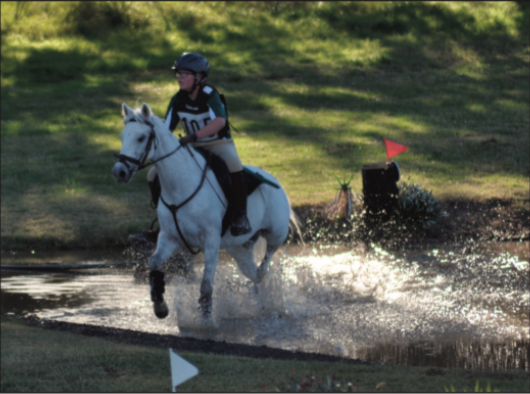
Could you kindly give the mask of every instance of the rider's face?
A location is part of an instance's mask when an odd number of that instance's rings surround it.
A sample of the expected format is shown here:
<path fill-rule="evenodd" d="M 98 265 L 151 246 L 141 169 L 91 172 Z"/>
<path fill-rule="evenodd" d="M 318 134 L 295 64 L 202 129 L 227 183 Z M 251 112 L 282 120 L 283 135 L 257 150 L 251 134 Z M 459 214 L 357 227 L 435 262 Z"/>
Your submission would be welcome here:
<path fill-rule="evenodd" d="M 182 70 L 178 69 L 176 74 L 181 91 L 182 90 L 186 91 L 190 91 L 192 90 L 194 86 L 195 74 L 192 73 L 186 70 Z"/>

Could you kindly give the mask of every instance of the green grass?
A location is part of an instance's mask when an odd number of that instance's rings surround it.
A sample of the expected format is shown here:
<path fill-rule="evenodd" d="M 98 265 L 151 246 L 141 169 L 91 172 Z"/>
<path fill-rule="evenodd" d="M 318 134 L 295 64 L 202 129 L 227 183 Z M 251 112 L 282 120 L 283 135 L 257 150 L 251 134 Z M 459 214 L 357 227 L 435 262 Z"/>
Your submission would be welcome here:
<path fill-rule="evenodd" d="M 153 218 L 144 174 L 138 174 L 130 185 L 118 186 L 110 175 L 115 153 L 120 150 L 121 102 L 134 106 L 146 101 L 160 117 L 178 87 L 170 72 L 173 61 L 184 51 L 198 51 L 208 57 L 212 67 L 211 80 L 227 97 L 232 122 L 240 132 L 234 137 L 243 162 L 265 168 L 281 180 L 294 206 L 330 202 L 336 194 L 334 173 L 344 178 L 353 175 L 352 190 L 362 190 L 361 165 L 386 160 L 383 138 L 395 139 L 411 149 L 397 157 L 403 176 L 429 190 L 439 199 L 457 198 L 484 199 L 498 198 L 527 199 L 530 176 L 530 80 L 529 7 L 525 3 L 407 2 L 238 3 L 38 2 L 26 3 L 2 2 L 1 118 L 2 247 L 112 246 L 121 244 L 130 232 L 144 229 Z"/>
<path fill-rule="evenodd" d="M 9 392 L 169 392 L 171 384 L 168 349 L 131 345 L 120 342 L 27 326 L 20 323 L 1 321 L 1 390 Z M 444 369 L 438 374 L 427 374 L 428 368 L 396 366 L 366 366 L 341 363 L 286 361 L 227 356 L 188 352 L 177 352 L 184 358 L 196 366 L 200 371 L 198 376 L 179 386 L 179 391 L 190 392 L 272 392 L 277 388 L 283 391 L 293 387 L 293 383 L 307 381 L 307 374 L 323 382 L 327 376 L 334 376 L 342 383 L 352 382 L 360 392 L 443 392 L 452 386 L 458 391 L 473 392 L 477 383 L 483 388 L 490 387 L 501 392 L 525 392 L 528 388 L 529 372 L 521 371 L 487 372 Z"/>

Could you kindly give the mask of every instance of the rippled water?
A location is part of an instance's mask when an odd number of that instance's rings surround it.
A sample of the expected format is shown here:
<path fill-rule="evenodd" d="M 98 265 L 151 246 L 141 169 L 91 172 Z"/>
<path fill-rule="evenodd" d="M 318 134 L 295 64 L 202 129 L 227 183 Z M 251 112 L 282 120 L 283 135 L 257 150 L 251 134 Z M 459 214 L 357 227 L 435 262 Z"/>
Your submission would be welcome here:
<path fill-rule="evenodd" d="M 197 309 L 203 265 L 199 258 L 195 263 L 194 276 L 169 275 L 166 293 L 170 314 L 166 320 L 154 318 L 145 274 L 135 274 L 134 269 L 109 269 L 86 272 L 42 274 L 2 271 L 2 312 L 34 313 L 43 318 L 218 340 L 321 353 L 392 363 L 490 369 L 529 369 L 530 332 L 530 275 L 528 243 L 507 244 L 461 244 L 421 250 L 409 250 L 395 255 L 377 247 L 368 253 L 336 247 L 287 247 L 276 254 L 268 276 L 257 288 L 241 274 L 228 256 L 223 254 L 215 279 L 213 317 L 215 327 L 204 326 Z M 45 256 L 40 260 L 35 256 L 2 256 L 2 264 L 33 263 L 56 261 L 62 263 L 101 262 L 101 256 Z M 107 262 L 123 261 L 123 255 L 107 256 Z M 261 243 L 257 249 L 265 249 Z"/>

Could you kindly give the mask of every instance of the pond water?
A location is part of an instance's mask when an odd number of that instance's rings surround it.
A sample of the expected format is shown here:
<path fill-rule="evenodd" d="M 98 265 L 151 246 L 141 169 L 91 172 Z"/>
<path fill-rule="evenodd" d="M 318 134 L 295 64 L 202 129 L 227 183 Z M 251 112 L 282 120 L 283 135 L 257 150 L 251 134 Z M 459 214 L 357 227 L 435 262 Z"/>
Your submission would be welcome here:
<path fill-rule="evenodd" d="M 1 270 L 1 313 L 34 314 L 41 318 L 230 342 L 313 352 L 394 364 L 499 370 L 506 369 L 530 370 L 530 254 L 528 242 L 513 243 L 463 243 L 390 253 L 376 246 L 367 253 L 342 246 L 285 246 L 275 256 L 267 278 L 257 289 L 241 274 L 229 256 L 222 253 L 214 284 L 213 327 L 204 325 L 197 310 L 203 263 L 199 255 L 188 275 L 168 274 L 165 296 L 171 311 L 167 319 L 159 320 L 153 315 L 146 272 L 128 267 L 46 273 Z M 2 265 L 82 264 L 124 262 L 131 254 L 104 251 L 87 252 L 37 253 L 2 253 Z M 264 252 L 264 242 L 258 242 L 256 257 Z"/>

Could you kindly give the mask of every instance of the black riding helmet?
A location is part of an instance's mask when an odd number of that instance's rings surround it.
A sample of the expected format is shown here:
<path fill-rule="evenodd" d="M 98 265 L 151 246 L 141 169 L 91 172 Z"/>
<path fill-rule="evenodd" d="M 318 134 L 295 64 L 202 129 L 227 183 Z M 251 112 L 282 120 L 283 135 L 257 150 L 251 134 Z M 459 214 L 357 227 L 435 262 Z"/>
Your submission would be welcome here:
<path fill-rule="evenodd" d="M 203 78 L 201 84 L 205 83 L 207 79 L 209 71 L 209 63 L 205 57 L 197 53 L 185 53 L 173 64 L 175 65 L 171 68 L 175 70 L 182 69 L 188 70 L 196 74 L 197 79 L 198 74 L 202 74 Z"/>

